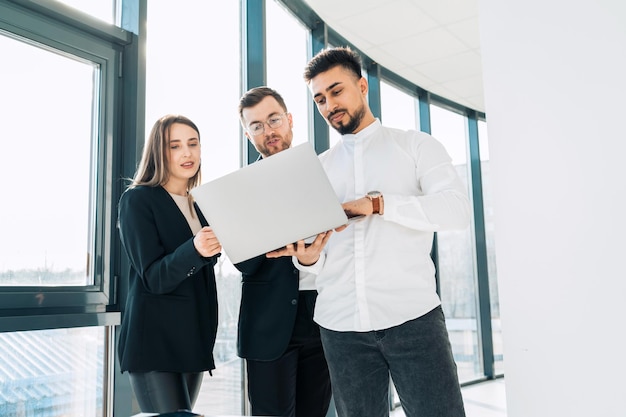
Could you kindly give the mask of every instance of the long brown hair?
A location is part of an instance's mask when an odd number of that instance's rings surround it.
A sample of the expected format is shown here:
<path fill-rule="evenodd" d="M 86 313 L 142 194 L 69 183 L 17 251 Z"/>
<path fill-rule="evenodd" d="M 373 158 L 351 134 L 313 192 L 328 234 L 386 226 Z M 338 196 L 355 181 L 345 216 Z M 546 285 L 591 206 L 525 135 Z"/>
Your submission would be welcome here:
<path fill-rule="evenodd" d="M 153 186 L 159 186 L 167 183 L 170 176 L 168 160 L 168 153 L 170 130 L 172 125 L 178 123 L 186 125 L 197 131 L 199 141 L 200 139 L 200 133 L 195 123 L 185 116 L 170 114 L 162 117 L 156 121 L 152 128 L 147 141 L 144 146 L 142 158 L 131 184 L 130 188 L 140 185 Z M 187 190 L 190 190 L 201 183 L 201 170 L 199 165 L 196 174 L 188 180 Z"/>

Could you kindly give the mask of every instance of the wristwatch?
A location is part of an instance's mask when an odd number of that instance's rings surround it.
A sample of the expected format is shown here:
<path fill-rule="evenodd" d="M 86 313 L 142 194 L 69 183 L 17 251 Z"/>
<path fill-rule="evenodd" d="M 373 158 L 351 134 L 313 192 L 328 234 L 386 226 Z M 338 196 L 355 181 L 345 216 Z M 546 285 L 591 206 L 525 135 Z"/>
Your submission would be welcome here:
<path fill-rule="evenodd" d="M 377 191 L 371 191 L 366 194 L 366 197 L 372 202 L 373 210 L 373 214 L 377 214 L 382 215 L 383 213 L 383 197 L 381 192 Z"/>

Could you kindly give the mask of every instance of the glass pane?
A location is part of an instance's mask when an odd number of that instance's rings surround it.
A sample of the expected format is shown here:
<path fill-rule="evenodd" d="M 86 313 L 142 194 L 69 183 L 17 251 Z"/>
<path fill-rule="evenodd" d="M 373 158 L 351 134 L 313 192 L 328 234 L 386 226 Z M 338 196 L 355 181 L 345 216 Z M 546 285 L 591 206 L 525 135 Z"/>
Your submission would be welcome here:
<path fill-rule="evenodd" d="M 147 11 L 150 24 L 147 43 L 146 130 L 147 134 L 156 120 L 165 114 L 176 113 L 189 117 L 199 126 L 202 144 L 202 178 L 204 183 L 240 168 L 241 139 L 237 109 L 240 95 L 240 2 L 223 2 L 218 9 L 214 3 L 191 0 L 180 0 L 173 8 L 171 2 L 149 2 Z M 240 415 L 243 411 L 242 378 L 242 361 L 236 355 L 236 336 L 240 294 L 240 274 L 225 255 L 215 267 L 219 298 L 219 322 L 217 340 L 214 352 L 217 367 L 212 377 L 206 373 L 194 411 L 208 415 Z"/>
<path fill-rule="evenodd" d="M 481 354 L 479 343 L 476 307 L 477 298 L 474 259 L 474 250 L 472 228 L 468 226 L 466 230 L 437 232 L 441 297 L 453 350 L 461 382 L 470 381 L 483 376 Z M 458 173 L 469 189 L 468 180 L 466 120 L 463 116 L 433 105 L 430 105 L 432 133 L 446 148 Z"/>
<path fill-rule="evenodd" d="M 92 253 L 90 215 L 93 132 L 97 130 L 92 125 L 92 112 L 97 86 L 93 86 L 99 72 L 97 65 L 78 61 L 66 56 L 5 36 L 0 31 L 0 53 L 3 57 L 1 81 L 0 120 L 3 132 L 0 138 L 0 183 L 4 194 L 0 221 L 0 286 L 76 286 L 93 284 L 93 275 L 89 264 Z"/>
<path fill-rule="evenodd" d="M 0 416 L 7 417 L 37 416 L 56 417 L 98 417 L 103 415 L 104 335 L 104 327 L 90 327 L 20 332 L 0 333 Z"/>
<path fill-rule="evenodd" d="M 268 1 L 266 5 L 267 33 L 267 70 L 268 86 L 278 91 L 284 99 L 288 109 L 293 114 L 293 139 L 292 146 L 309 141 L 313 144 L 313 138 L 310 138 L 308 124 L 309 95 L 307 93 L 307 86 L 303 78 L 304 67 L 307 63 L 308 32 L 297 19 L 274 1 Z"/>
<path fill-rule="evenodd" d="M 416 98 L 414 98 L 388 83 L 381 81 L 381 121 L 384 125 L 406 130 L 417 129 L 416 118 Z"/>
<path fill-rule="evenodd" d="M 116 0 L 91 0 L 87 1 L 83 0 L 55 0 L 79 10 L 108 23 L 115 24 L 115 10 Z"/>
<path fill-rule="evenodd" d="M 500 319 L 499 298 L 496 263 L 495 244 L 495 227 L 493 203 L 491 188 L 490 159 L 489 155 L 487 129 L 487 124 L 482 121 L 478 121 L 478 131 L 482 181 L 482 186 L 484 209 L 489 282 L 491 305 L 492 330 L 493 338 L 495 372 L 497 375 L 504 374 L 504 367 L 501 324 Z"/>

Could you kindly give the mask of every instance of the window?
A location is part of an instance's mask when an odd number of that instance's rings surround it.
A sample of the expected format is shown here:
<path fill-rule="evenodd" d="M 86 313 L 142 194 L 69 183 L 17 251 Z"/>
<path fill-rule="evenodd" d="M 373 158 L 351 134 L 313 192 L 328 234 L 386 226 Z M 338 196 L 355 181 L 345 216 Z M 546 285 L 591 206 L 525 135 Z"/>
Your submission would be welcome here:
<path fill-rule="evenodd" d="M 491 313 L 494 355 L 495 374 L 500 375 L 504 373 L 504 367 L 501 324 L 500 317 L 496 261 L 495 246 L 495 230 L 494 213 L 491 190 L 491 180 L 489 150 L 488 145 L 487 124 L 483 121 L 478 121 L 478 132 L 481 174 L 485 224 L 486 247 L 487 253 L 487 263 L 489 279 L 489 289 L 491 304 Z"/>
<path fill-rule="evenodd" d="M 466 230 L 437 232 L 439 274 L 442 303 L 453 351 L 457 364 L 460 382 L 466 382 L 483 376 L 479 339 L 476 303 L 477 298 L 473 238 L 472 230 L 470 226 Z M 459 175 L 466 185 L 469 193 L 467 146 L 467 122 L 464 116 L 435 105 L 430 105 L 432 133 L 446 148 Z"/>
<path fill-rule="evenodd" d="M 98 417 L 103 416 L 104 373 L 105 367 L 104 338 L 105 330 L 101 327 L 87 327 L 4 333 L 0 333 L 0 411 L 0 415 L 7 417 L 30 416 L 63 416 Z"/>
<path fill-rule="evenodd" d="M 266 1 L 267 38 L 268 86 L 276 90 L 284 99 L 288 109 L 293 117 L 293 131 L 294 135 L 292 146 L 309 141 L 313 144 L 313 139 L 309 133 L 308 122 L 309 95 L 307 93 L 308 88 L 303 78 L 304 68 L 307 62 L 307 46 L 308 32 L 292 15 L 274 1 Z"/>
<path fill-rule="evenodd" d="M 108 41 L 96 38 L 97 28 L 89 35 L 48 19 L 43 19 L 31 10 L 24 10 L 10 3 L 0 3 L 0 50 L 3 56 L 3 76 L 0 80 L 3 98 L 0 102 L 0 119 L 5 133 L 0 138 L 4 150 L 0 155 L 0 184 L 12 204 L 4 204 L 0 218 L 2 259 L 0 263 L 0 315 L 10 309 L 73 308 L 72 312 L 83 311 L 87 305 L 93 311 L 102 311 L 109 303 L 109 286 L 115 267 L 111 261 L 114 204 L 108 198 L 114 191 L 114 173 L 119 164 L 113 157 L 115 147 L 110 138 L 113 132 L 113 111 L 121 45 L 128 42 L 121 30 L 115 35 L 107 34 Z M 64 16 L 64 23 L 73 23 L 72 16 Z"/>
<path fill-rule="evenodd" d="M 147 18 L 150 26 L 147 36 L 146 105 L 146 134 L 156 120 L 165 114 L 174 113 L 185 115 L 196 123 L 200 131 L 202 147 L 202 181 L 207 182 L 240 168 L 241 141 L 239 128 L 238 101 L 240 94 L 240 17 L 239 2 L 225 2 L 217 9 L 213 3 L 185 0 L 177 2 L 174 8 L 170 2 L 148 2 Z M 206 372 L 194 411 L 208 415 L 221 414 L 242 414 L 244 400 L 242 389 L 242 360 L 236 356 L 236 338 L 240 296 L 241 276 L 225 255 L 215 267 L 219 304 L 219 325 L 214 354 L 217 367 L 212 376 Z"/>
<path fill-rule="evenodd" d="M 381 105 L 382 111 L 381 118 L 381 122 L 386 126 L 407 130 L 412 129 L 417 130 L 416 111 L 416 99 L 407 94 L 385 81 L 381 81 Z"/>
<path fill-rule="evenodd" d="M 115 23 L 115 12 L 116 0 L 93 0 L 89 1 L 75 0 L 57 0 L 67 5 L 90 15 L 108 23 Z"/>
<path fill-rule="evenodd" d="M 1 81 L 0 119 L 4 134 L 0 136 L 0 182 L 5 196 L 0 217 L 0 356 L 2 360 L 0 380 L 0 414 L 7 415 L 99 416 L 105 412 L 104 388 L 110 379 L 110 351 L 106 342 L 112 326 L 119 322 L 119 313 L 106 311 L 115 302 L 110 295 L 110 287 L 115 279 L 113 205 L 109 197 L 115 194 L 115 176 L 120 164 L 112 157 L 117 149 L 112 139 L 115 131 L 113 119 L 121 51 L 129 43 L 128 34 L 103 23 L 83 31 L 82 16 L 55 3 L 38 2 L 26 8 L 16 2 L 0 1 L 0 53 L 4 57 Z"/>
<path fill-rule="evenodd" d="M 0 89 L 4 93 L 0 104 L 0 112 L 4 133 L 0 140 L 5 151 L 0 154 L 0 178 L 5 198 L 12 203 L 3 205 L 3 214 L 0 218 L 0 254 L 0 286 L 24 287 L 94 286 L 94 273 L 92 269 L 94 257 L 94 212 L 89 210 L 94 203 L 92 146 L 94 147 L 92 119 L 94 100 L 93 94 L 100 70 L 98 65 L 62 55 L 59 51 L 44 49 L 25 40 L 5 35 L 0 37 L 0 49 L 5 57 L 16 57 L 4 60 Z"/>

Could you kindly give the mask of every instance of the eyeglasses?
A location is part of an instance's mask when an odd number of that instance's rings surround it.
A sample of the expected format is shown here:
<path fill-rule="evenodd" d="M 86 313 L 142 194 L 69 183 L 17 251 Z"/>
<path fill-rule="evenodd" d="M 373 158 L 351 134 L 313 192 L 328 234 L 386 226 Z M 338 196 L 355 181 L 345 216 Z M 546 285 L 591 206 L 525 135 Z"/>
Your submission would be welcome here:
<path fill-rule="evenodd" d="M 266 122 L 256 122 L 251 124 L 247 129 L 249 133 L 253 136 L 257 136 L 265 133 L 265 124 L 267 124 L 271 129 L 275 129 L 281 127 L 283 123 L 283 117 L 289 113 L 286 112 L 281 114 L 273 116 L 268 118 Z"/>

